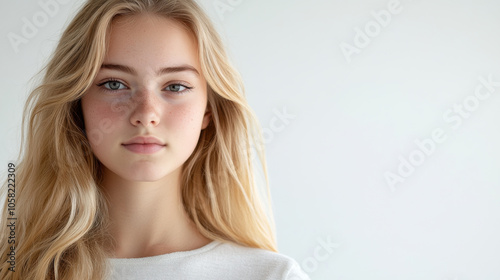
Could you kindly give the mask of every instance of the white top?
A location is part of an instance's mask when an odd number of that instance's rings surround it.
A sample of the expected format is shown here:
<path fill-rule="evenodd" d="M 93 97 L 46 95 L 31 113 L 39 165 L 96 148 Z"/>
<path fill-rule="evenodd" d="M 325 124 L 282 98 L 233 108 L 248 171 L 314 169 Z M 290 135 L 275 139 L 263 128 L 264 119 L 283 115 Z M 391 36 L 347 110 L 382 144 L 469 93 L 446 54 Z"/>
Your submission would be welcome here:
<path fill-rule="evenodd" d="M 196 250 L 176 252 L 156 256 L 140 258 L 110 258 L 112 269 L 112 280 L 134 280 L 138 279 L 157 280 L 175 279 L 190 280 L 233 280 L 237 279 L 254 280 L 310 280 L 294 259 L 282 254 L 262 249 L 245 247 L 231 243 L 221 242 L 215 240 L 210 243 Z"/>

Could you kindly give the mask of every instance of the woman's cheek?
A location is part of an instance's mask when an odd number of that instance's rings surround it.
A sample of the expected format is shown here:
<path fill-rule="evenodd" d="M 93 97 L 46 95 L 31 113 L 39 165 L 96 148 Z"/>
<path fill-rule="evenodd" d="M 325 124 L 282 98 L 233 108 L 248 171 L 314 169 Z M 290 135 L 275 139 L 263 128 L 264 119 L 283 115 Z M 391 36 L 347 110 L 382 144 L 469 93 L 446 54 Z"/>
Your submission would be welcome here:
<path fill-rule="evenodd" d="M 199 117 L 199 113 L 196 109 L 191 106 L 187 106 L 183 107 L 177 108 L 170 114 L 166 114 L 169 115 L 168 123 L 168 127 L 172 129 L 177 131 L 181 131 L 185 134 L 189 135 L 196 131 L 197 124 Z"/>
<path fill-rule="evenodd" d="M 178 108 L 165 115 L 166 115 L 165 123 L 164 123 L 167 134 L 167 138 L 171 145 L 183 150 L 183 154 L 189 155 L 196 146 L 201 131 L 198 126 L 198 112 L 191 107 L 187 106 L 183 108 Z"/>
<path fill-rule="evenodd" d="M 101 145 L 106 138 L 114 132 L 115 132 L 119 123 L 120 115 L 118 112 L 113 112 L 111 105 L 106 103 L 98 102 L 93 102 L 90 99 L 88 103 L 82 103 L 84 115 L 87 137 L 92 145 L 93 146 L 97 146 Z"/>

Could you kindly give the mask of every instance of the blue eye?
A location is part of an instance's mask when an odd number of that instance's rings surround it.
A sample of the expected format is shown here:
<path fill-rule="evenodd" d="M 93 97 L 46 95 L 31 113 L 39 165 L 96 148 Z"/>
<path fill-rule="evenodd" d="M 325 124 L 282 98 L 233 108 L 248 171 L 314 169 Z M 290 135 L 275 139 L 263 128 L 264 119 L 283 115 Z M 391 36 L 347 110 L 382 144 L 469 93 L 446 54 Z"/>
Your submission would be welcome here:
<path fill-rule="evenodd" d="M 123 83 L 117 80 L 109 80 L 97 85 L 103 87 L 104 85 L 104 89 L 110 91 L 114 91 L 122 89 L 126 89 L 126 88 L 123 84 Z"/>
<path fill-rule="evenodd" d="M 120 81 L 115 79 L 111 79 L 96 85 L 107 91 L 112 92 L 120 90 L 127 89 L 127 87 Z M 190 91 L 194 87 L 190 87 L 179 83 L 174 83 L 176 84 L 171 84 L 164 88 L 165 89 L 175 95 L 180 95 Z"/>
<path fill-rule="evenodd" d="M 184 85 L 180 84 L 172 84 L 168 86 L 167 85 L 166 89 L 177 94 L 183 94 L 183 93 L 188 91 L 192 89 L 192 87 L 188 87 Z"/>

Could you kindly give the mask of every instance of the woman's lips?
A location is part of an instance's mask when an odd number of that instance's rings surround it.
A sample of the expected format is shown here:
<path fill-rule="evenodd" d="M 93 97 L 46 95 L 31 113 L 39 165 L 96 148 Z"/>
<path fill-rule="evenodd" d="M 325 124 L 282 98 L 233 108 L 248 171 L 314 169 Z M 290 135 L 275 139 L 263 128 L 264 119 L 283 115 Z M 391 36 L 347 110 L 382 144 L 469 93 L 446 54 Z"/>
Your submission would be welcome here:
<path fill-rule="evenodd" d="M 130 144 L 123 144 L 124 147 L 128 150 L 135 153 L 144 154 L 151 154 L 155 153 L 159 151 L 165 147 L 165 145 L 155 144 L 151 143 L 143 144 L 134 143 Z"/>

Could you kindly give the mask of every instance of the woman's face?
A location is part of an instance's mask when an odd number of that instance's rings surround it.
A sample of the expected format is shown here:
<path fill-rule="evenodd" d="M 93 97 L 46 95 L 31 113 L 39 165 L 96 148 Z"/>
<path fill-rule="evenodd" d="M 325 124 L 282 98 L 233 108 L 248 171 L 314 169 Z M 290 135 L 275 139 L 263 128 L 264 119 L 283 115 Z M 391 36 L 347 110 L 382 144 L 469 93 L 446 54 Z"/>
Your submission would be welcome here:
<path fill-rule="evenodd" d="M 81 100 L 86 132 L 94 154 L 107 169 L 126 180 L 137 181 L 155 181 L 161 179 L 181 167 L 195 149 L 201 132 L 210 123 L 210 114 L 207 110 L 207 86 L 201 71 L 195 38 L 180 24 L 172 20 L 150 15 L 136 15 L 116 19 L 112 22 L 108 49 L 102 66 L 91 87 Z"/>

